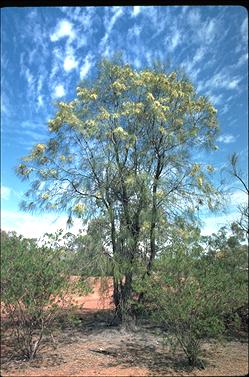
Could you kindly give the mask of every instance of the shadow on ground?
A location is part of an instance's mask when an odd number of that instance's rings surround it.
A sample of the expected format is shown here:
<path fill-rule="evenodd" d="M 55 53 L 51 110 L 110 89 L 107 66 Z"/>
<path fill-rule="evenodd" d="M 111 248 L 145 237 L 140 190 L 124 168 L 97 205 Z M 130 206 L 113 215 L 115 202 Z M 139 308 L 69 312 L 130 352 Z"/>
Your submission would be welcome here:
<path fill-rule="evenodd" d="M 109 367 L 113 367 L 120 366 L 121 363 L 125 367 L 136 367 L 147 368 L 155 373 L 155 372 L 162 373 L 167 370 L 172 369 L 176 371 L 191 371 L 192 369 L 188 364 L 184 358 L 184 356 L 174 355 L 171 356 L 166 353 L 162 351 L 157 350 L 152 346 L 148 346 L 143 345 L 141 348 L 141 342 L 133 342 L 131 343 L 127 343 L 123 346 L 117 349 L 112 348 L 108 348 L 102 351 L 94 350 L 90 351 L 104 354 L 109 355 L 117 359 L 113 362 L 112 362 L 107 365 Z"/>

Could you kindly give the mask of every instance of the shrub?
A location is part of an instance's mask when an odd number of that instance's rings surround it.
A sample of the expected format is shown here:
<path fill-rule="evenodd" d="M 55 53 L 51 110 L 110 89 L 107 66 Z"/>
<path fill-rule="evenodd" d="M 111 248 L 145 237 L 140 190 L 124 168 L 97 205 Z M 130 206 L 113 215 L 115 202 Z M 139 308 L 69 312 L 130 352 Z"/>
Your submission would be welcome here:
<path fill-rule="evenodd" d="M 13 233 L 2 233 L 1 274 L 1 286 L 3 306 L 5 312 L 12 326 L 18 350 L 24 357 L 30 360 L 34 358 L 40 348 L 44 334 L 49 330 L 51 322 L 55 316 L 59 307 L 59 301 L 61 301 L 64 295 L 72 285 L 69 281 L 67 274 L 66 263 L 66 258 L 62 248 L 53 248 L 48 242 L 42 246 L 38 246 L 35 240 L 26 239 Z"/>
<path fill-rule="evenodd" d="M 142 283 L 145 288 L 145 298 L 149 304 L 153 319 L 166 329 L 165 336 L 173 346 L 180 345 L 187 357 L 190 366 L 205 367 L 201 358 L 201 345 L 204 339 L 211 338 L 220 338 L 225 331 L 224 316 L 228 313 L 232 313 L 247 301 L 248 290 L 244 271 L 235 268 L 231 269 L 225 259 L 216 258 L 211 261 L 205 257 L 202 247 L 195 243 L 187 242 L 182 238 L 181 243 L 176 241 L 171 245 L 167 247 L 165 251 L 156 262 L 154 272 Z"/>

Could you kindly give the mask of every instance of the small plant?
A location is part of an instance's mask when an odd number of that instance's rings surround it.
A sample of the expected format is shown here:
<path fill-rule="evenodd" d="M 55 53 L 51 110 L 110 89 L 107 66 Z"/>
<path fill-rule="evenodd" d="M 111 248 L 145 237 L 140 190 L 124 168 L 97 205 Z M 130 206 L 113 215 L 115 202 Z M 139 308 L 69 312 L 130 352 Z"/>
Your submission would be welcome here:
<path fill-rule="evenodd" d="M 179 345 L 186 355 L 189 363 L 193 367 L 204 367 L 204 363 L 201 357 L 202 351 L 201 347 L 204 339 L 213 338 L 220 339 L 225 330 L 224 321 L 225 314 L 233 312 L 247 301 L 248 293 L 247 283 L 244 277 L 244 272 L 235 268 L 230 269 L 230 258 L 215 258 L 211 260 L 207 258 L 197 233 L 191 240 L 191 231 L 187 234 L 181 234 L 181 239 L 174 238 L 174 243 L 165 248 L 164 252 L 156 262 L 154 272 L 144 282 L 147 303 L 150 307 L 153 319 L 166 330 L 165 335 L 172 346 Z"/>
<path fill-rule="evenodd" d="M 68 278 L 66 265 L 67 261 L 64 249 L 52 247 L 48 240 L 43 246 L 38 246 L 34 240 L 24 238 L 13 233 L 7 234 L 3 232 L 1 241 L 2 245 L 1 260 L 1 286 L 2 300 L 5 313 L 11 324 L 15 338 L 18 352 L 28 360 L 32 360 L 36 355 L 41 346 L 43 338 L 45 333 L 49 332 L 51 324 L 57 313 L 64 296 L 72 285 Z"/>

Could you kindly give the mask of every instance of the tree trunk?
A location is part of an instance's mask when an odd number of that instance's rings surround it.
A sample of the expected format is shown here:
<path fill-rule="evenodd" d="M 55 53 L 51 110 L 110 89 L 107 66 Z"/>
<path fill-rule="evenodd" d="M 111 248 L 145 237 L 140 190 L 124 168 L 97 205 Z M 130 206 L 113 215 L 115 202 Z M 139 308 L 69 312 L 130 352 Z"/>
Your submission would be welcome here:
<path fill-rule="evenodd" d="M 115 317 L 118 321 L 120 323 L 125 327 L 128 327 L 132 319 L 131 311 L 130 306 L 129 300 L 131 299 L 132 295 L 132 272 L 128 272 L 125 276 L 124 278 L 124 282 L 113 277 L 114 287 L 113 296 L 115 308 Z"/>
<path fill-rule="evenodd" d="M 152 203 L 151 214 L 150 235 L 150 253 L 149 260 L 147 266 L 146 271 L 142 279 L 144 279 L 147 274 L 148 277 L 151 273 L 152 268 L 154 259 L 155 259 L 156 253 L 156 240 L 155 231 L 157 220 L 158 214 L 157 205 L 157 201 L 156 197 L 158 185 L 159 178 L 162 171 L 161 156 L 159 156 L 157 164 L 156 172 L 155 173 L 152 191 Z M 144 298 L 144 291 L 139 294 L 138 302 L 142 302 Z"/>

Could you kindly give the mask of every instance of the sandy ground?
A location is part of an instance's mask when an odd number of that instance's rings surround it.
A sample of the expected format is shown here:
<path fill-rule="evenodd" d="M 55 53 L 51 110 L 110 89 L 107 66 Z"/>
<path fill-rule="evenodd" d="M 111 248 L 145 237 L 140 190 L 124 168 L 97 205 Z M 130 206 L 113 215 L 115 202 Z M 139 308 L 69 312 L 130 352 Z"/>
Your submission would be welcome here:
<path fill-rule="evenodd" d="M 153 334 L 139 330 L 131 332 L 120 331 L 115 328 L 85 328 L 77 331 L 67 330 L 55 334 L 57 345 L 56 350 L 49 345 L 44 348 L 36 359 L 29 363 L 21 360 L 13 360 L 2 365 L 2 376 L 169 376 L 239 376 L 248 374 L 248 347 L 246 343 L 235 341 L 228 342 L 223 346 L 212 343 L 204 343 L 206 370 L 189 370 L 183 354 L 179 351 L 173 355 L 167 346 L 163 346 Z"/>
<path fill-rule="evenodd" d="M 3 336 L 2 343 L 2 365 L 1 376 L 128 376 L 239 376 L 248 374 L 248 344 L 244 339 L 228 341 L 222 346 L 212 342 L 202 345 L 205 352 L 204 360 L 206 364 L 206 370 L 189 370 L 183 353 L 177 350 L 174 355 L 168 346 L 162 344 L 151 328 L 142 326 L 135 327 L 132 332 L 116 327 L 107 326 L 112 314 L 110 309 L 113 307 L 111 295 L 111 279 L 104 283 L 98 280 L 92 281 L 95 287 L 93 292 L 84 298 L 72 297 L 73 301 L 78 301 L 78 316 L 79 320 L 77 326 L 57 326 L 53 332 L 56 348 L 52 346 L 49 338 L 44 347 L 36 359 L 31 362 L 15 359 L 6 362 L 10 352 L 8 346 L 7 337 Z M 101 287 L 108 283 L 109 288 L 106 295 L 101 295 Z"/>

